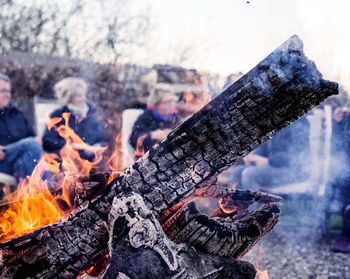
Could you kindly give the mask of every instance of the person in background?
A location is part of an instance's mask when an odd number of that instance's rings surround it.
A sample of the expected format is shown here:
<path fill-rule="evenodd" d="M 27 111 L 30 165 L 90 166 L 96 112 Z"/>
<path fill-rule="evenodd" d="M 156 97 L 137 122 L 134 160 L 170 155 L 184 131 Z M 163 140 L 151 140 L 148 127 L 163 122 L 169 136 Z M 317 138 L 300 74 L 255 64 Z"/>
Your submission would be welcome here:
<path fill-rule="evenodd" d="M 35 132 L 28 122 L 24 114 L 14 106 L 11 103 L 11 83 L 8 76 L 0 74 L 0 172 L 14 176 L 18 182 L 20 178 L 24 178 L 32 173 L 41 156 L 42 150 L 40 146 L 40 139 L 35 138 Z"/>
<path fill-rule="evenodd" d="M 158 84 L 151 92 L 148 100 L 148 104 L 146 110 L 138 118 L 133 126 L 131 135 L 129 141 L 131 145 L 135 150 L 141 147 L 144 152 L 148 151 L 152 146 L 160 141 L 165 137 L 179 124 L 179 120 L 176 107 L 177 97 L 169 86 L 162 84 Z"/>
<path fill-rule="evenodd" d="M 343 200 L 347 200 L 345 207 L 342 212 L 343 220 L 343 226 L 341 235 L 337 238 L 333 246 L 332 245 L 332 250 L 335 252 L 346 253 L 350 253 L 350 207 L 349 188 L 347 192 L 346 191 L 347 197 Z"/>
<path fill-rule="evenodd" d="M 200 99 L 199 97 L 200 93 L 195 93 L 190 89 L 186 89 L 182 94 L 178 103 L 177 102 L 177 107 L 180 119 L 182 120 L 182 122 L 186 120 L 191 117 L 191 116 L 202 108 L 204 104 Z"/>
<path fill-rule="evenodd" d="M 211 101 L 212 97 L 212 96 L 208 89 L 203 87 L 204 86 L 199 86 L 195 87 L 190 87 L 183 91 L 180 98 L 179 102 L 177 103 L 177 107 L 179 115 L 181 122 L 183 122 L 189 118 L 195 113 L 197 112 L 210 101 Z"/>
<path fill-rule="evenodd" d="M 339 199 L 343 221 L 343 228 L 342 233 L 336 240 L 332 248 L 333 252 L 350 253 L 350 174 L 349 176 L 350 170 L 350 116 L 348 108 L 343 103 L 345 102 L 341 98 L 341 96 L 332 96 L 325 101 L 325 105 L 331 106 L 332 110 L 332 144 L 331 148 L 332 158 L 331 168 L 332 174 L 330 183 L 332 190 L 332 195 Z"/>
<path fill-rule="evenodd" d="M 63 79 L 54 85 L 55 94 L 59 101 L 62 107 L 51 113 L 50 118 L 62 118 L 64 113 L 69 113 L 70 115 L 68 123 L 69 127 L 73 129 L 76 134 L 83 140 L 85 144 L 74 144 L 74 148 L 78 151 L 81 158 L 91 161 L 94 159 L 94 154 L 88 150 L 89 146 L 104 145 L 107 141 L 104 129 L 102 124 L 96 117 L 96 111 L 92 105 L 87 102 L 86 96 L 88 87 L 85 81 L 81 78 L 69 77 Z M 54 128 L 49 129 L 47 128 L 42 138 L 43 148 L 47 152 L 60 154 L 59 152 L 66 142 Z M 65 123 L 63 119 L 55 125 L 56 128 Z"/>
<path fill-rule="evenodd" d="M 309 132 L 309 124 L 306 117 L 302 117 L 278 133 L 270 140 L 262 145 L 257 149 L 243 158 L 244 166 L 241 175 L 241 188 L 255 190 L 268 190 L 269 188 L 302 181 L 308 178 L 309 172 L 309 167 L 306 163 L 310 153 Z"/>

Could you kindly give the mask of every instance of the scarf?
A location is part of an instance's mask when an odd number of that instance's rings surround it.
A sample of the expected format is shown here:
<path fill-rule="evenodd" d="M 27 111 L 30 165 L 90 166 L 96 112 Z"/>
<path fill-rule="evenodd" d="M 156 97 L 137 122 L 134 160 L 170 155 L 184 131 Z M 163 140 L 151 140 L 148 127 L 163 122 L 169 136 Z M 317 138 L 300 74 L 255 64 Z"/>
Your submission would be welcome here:
<path fill-rule="evenodd" d="M 170 114 L 165 116 L 160 114 L 156 109 L 154 105 L 150 104 L 148 104 L 147 107 L 151 112 L 153 118 L 158 121 L 163 122 L 172 122 L 170 123 L 176 122 L 177 118 L 177 111 L 175 110 Z"/>
<path fill-rule="evenodd" d="M 71 104 L 68 104 L 67 107 L 72 114 L 79 117 L 85 117 L 87 114 L 89 110 L 89 106 L 86 104 L 82 107 L 78 107 Z"/>

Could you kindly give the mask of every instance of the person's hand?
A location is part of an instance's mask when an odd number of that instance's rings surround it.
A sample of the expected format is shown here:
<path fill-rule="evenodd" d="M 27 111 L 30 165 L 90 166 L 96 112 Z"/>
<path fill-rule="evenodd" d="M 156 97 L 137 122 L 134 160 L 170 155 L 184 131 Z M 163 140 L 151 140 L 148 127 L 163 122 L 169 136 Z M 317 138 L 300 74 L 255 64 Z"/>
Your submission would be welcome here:
<path fill-rule="evenodd" d="M 153 140 L 159 141 L 166 137 L 172 130 L 171 129 L 167 129 L 161 130 L 162 129 L 158 129 L 156 130 L 151 132 L 150 135 Z"/>
<path fill-rule="evenodd" d="M 261 156 L 262 155 L 252 154 L 252 157 L 251 162 L 252 162 L 256 165 L 260 166 L 264 166 L 268 165 L 269 162 L 267 157 Z"/>
<path fill-rule="evenodd" d="M 250 165 L 254 163 L 254 158 L 253 153 L 249 153 L 249 154 L 244 157 L 243 156 L 243 161 L 245 165 Z"/>
<path fill-rule="evenodd" d="M 243 160 L 246 165 L 250 165 L 252 164 L 257 165 L 264 166 L 268 165 L 268 158 L 267 158 L 263 156 L 251 153 L 249 154 L 243 158 Z"/>
<path fill-rule="evenodd" d="M 344 107 L 338 107 L 334 110 L 333 115 L 333 117 L 336 122 L 341 122 L 343 119 L 347 111 L 346 110 Z"/>
<path fill-rule="evenodd" d="M 88 144 L 82 143 L 72 143 L 71 145 L 73 149 L 78 150 L 90 150 L 91 148 Z"/>
<path fill-rule="evenodd" d="M 0 161 L 4 160 L 6 155 L 5 151 L 5 147 L 0 145 Z"/>
<path fill-rule="evenodd" d="M 37 136 L 38 137 L 34 137 L 34 139 L 41 147 L 42 143 L 42 138 Z"/>
<path fill-rule="evenodd" d="M 85 143 L 72 143 L 71 145 L 74 149 L 80 153 L 80 152 L 84 152 L 80 154 L 80 157 L 83 159 L 91 161 L 94 160 L 94 153 L 95 155 L 94 149 L 98 148 Z"/>
<path fill-rule="evenodd" d="M 198 111 L 199 110 L 194 104 L 182 102 L 180 103 L 178 103 L 176 107 L 177 107 L 178 111 L 187 113 L 191 113 L 192 114 Z"/>

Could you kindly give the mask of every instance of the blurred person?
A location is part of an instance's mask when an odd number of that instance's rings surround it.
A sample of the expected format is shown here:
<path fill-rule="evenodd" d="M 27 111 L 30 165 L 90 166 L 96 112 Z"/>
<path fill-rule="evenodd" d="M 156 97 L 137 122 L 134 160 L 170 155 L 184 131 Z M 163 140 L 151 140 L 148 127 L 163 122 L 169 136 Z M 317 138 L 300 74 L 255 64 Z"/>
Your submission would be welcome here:
<path fill-rule="evenodd" d="M 186 120 L 198 111 L 212 99 L 212 97 L 208 90 L 204 88 L 197 87 L 197 88 L 188 89 L 184 91 L 178 103 L 177 102 L 177 107 L 181 121 L 182 122 Z"/>
<path fill-rule="evenodd" d="M 178 103 L 177 104 L 177 108 L 179 113 L 179 117 L 180 117 L 182 121 L 186 120 L 199 110 L 204 104 L 199 100 L 198 93 L 196 95 L 192 90 L 188 89 L 183 92 L 181 97 Z"/>
<path fill-rule="evenodd" d="M 32 173 L 41 156 L 42 150 L 40 146 L 40 140 L 35 137 L 35 132 L 28 122 L 24 114 L 14 106 L 11 103 L 11 83 L 8 76 L 0 74 L 0 172 L 14 176 L 18 182 L 20 178 L 24 178 Z"/>
<path fill-rule="evenodd" d="M 302 117 L 278 133 L 270 140 L 262 145 L 257 150 L 242 158 L 245 166 L 241 173 L 241 178 L 240 185 L 243 189 L 260 190 L 267 190 L 272 187 L 281 186 L 285 184 L 294 183 L 306 180 L 309 174 L 309 167 L 304 159 L 309 158 L 309 124 L 306 117 Z"/>
<path fill-rule="evenodd" d="M 170 87 L 164 84 L 158 84 L 151 92 L 149 97 L 147 107 L 143 113 L 137 119 L 133 126 L 131 135 L 129 141 L 132 147 L 136 150 L 139 144 L 142 148 L 145 153 L 155 144 L 159 142 L 169 134 L 179 123 L 179 119 L 176 104 L 178 98 Z"/>
<path fill-rule="evenodd" d="M 50 114 L 50 118 L 62 118 L 64 113 L 69 113 L 70 115 L 68 123 L 69 127 L 84 141 L 84 144 L 80 144 L 74 143 L 73 146 L 79 153 L 82 158 L 90 161 L 94 161 L 94 154 L 89 149 L 90 146 L 103 145 L 108 141 L 102 124 L 96 117 L 96 109 L 87 101 L 86 96 L 88 87 L 85 81 L 81 78 L 69 77 L 61 80 L 54 85 L 54 92 L 62 107 L 56 110 Z M 63 119 L 56 124 L 54 128 L 46 129 L 42 139 L 44 150 L 51 153 L 55 153 L 59 154 L 59 152 L 66 142 L 64 138 L 61 137 L 55 128 L 65 123 Z"/>
<path fill-rule="evenodd" d="M 336 240 L 332 248 L 334 252 L 350 253 L 350 115 L 349 110 L 345 105 L 343 100 L 338 95 L 327 99 L 324 104 L 330 106 L 332 110 L 332 138 L 331 147 L 332 159 L 331 168 L 332 174 L 330 184 L 333 197 L 339 198 L 340 206 L 343 219 L 343 228 L 342 233 Z"/>
<path fill-rule="evenodd" d="M 343 227 L 341 235 L 337 238 L 333 246 L 332 245 L 332 250 L 335 252 L 346 253 L 350 253 L 350 205 L 349 192 L 349 188 L 347 192 L 346 191 L 347 197 L 346 196 L 347 203 L 343 211 L 342 210 L 343 220 Z"/>

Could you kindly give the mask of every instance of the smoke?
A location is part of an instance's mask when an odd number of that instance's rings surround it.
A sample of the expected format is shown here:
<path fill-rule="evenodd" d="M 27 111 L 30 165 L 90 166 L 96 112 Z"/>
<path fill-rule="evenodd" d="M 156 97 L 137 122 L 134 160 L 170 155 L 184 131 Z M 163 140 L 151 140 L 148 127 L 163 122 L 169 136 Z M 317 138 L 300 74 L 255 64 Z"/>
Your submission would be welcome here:
<path fill-rule="evenodd" d="M 344 110 L 343 104 L 340 97 L 332 97 L 327 100 L 319 107 L 306 116 L 309 124 L 307 129 L 298 123 L 302 118 L 290 126 L 291 132 L 298 136 L 294 137 L 294 141 L 289 142 L 289 146 L 288 151 L 291 155 L 290 160 L 307 173 L 307 178 L 288 185 L 290 191 L 288 195 L 284 195 L 285 199 L 285 203 L 280 221 L 281 226 L 277 226 L 277 233 L 293 233 L 293 238 L 296 242 L 317 240 L 329 232 L 330 226 L 332 226 L 330 216 L 334 213 L 341 214 L 345 202 L 343 198 L 342 193 L 349 182 L 349 116 Z M 341 118 L 336 116 L 339 110 L 343 110 Z M 289 177 L 290 180 L 293 181 L 293 177 Z"/>
<path fill-rule="evenodd" d="M 253 183 L 249 186 L 238 174 L 239 168 L 243 169 L 243 165 L 239 167 L 235 166 L 224 173 L 222 181 L 227 184 L 233 183 L 240 179 L 242 183 L 238 187 L 246 189 L 260 190 L 279 194 L 284 198 L 280 220 L 274 230 L 275 234 L 283 236 L 291 235 L 290 239 L 296 242 L 311 241 L 321 239 L 330 227 L 330 213 L 336 212 L 340 215 L 344 204 L 342 192 L 349 182 L 349 131 L 350 117 L 344 108 L 347 103 L 346 92 L 342 96 L 332 97 L 305 116 L 294 122 L 256 150 L 253 152 L 263 154 L 263 150 L 267 150 L 270 162 L 274 169 L 269 169 L 267 173 L 259 172 L 255 177 L 257 182 L 262 184 L 257 187 L 254 183 L 254 179 L 250 179 Z M 337 110 L 343 111 L 340 119 Z M 227 177 L 231 177 L 231 181 L 227 181 Z M 289 163 L 286 168 L 286 159 Z"/>

